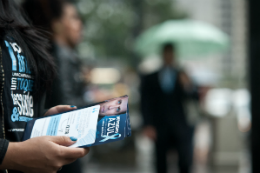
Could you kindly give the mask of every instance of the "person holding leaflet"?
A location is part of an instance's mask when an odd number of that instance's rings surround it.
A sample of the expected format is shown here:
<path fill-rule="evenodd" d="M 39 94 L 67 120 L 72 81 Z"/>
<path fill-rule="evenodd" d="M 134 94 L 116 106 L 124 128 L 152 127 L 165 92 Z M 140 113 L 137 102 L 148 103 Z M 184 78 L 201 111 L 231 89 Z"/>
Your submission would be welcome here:
<path fill-rule="evenodd" d="M 62 168 L 62 166 L 73 162 L 79 158 L 84 156 L 89 152 L 89 148 L 72 148 L 66 147 L 75 143 L 76 139 L 72 137 L 56 136 L 58 137 L 51 136 L 37 137 L 21 142 L 26 123 L 33 118 L 55 114 L 75 109 L 76 107 L 65 105 L 61 105 L 51 108 L 47 111 L 43 110 L 44 96 L 45 92 L 51 85 L 55 72 L 54 63 L 50 57 L 46 50 L 48 41 L 43 36 L 42 32 L 36 29 L 27 23 L 21 12 L 13 0 L 0 0 L 0 85 L 0 107 L 1 117 L 0 121 L 1 125 L 0 134 L 0 172 L 4 172 L 13 173 L 25 172 L 32 173 L 55 173 Z"/>
<path fill-rule="evenodd" d="M 86 83 L 85 83 L 82 71 L 83 64 L 76 50 L 77 45 L 81 42 L 83 29 L 83 25 L 73 0 L 23 0 L 22 6 L 30 21 L 36 27 L 44 28 L 49 33 L 45 35 L 49 38 L 51 43 L 50 52 L 56 65 L 57 74 L 54 79 L 52 87 L 46 94 L 45 108 L 47 109 L 57 105 L 64 105 L 73 104 L 79 107 L 87 106 L 87 103 L 84 99 L 84 94 L 86 90 Z M 73 172 L 82 173 L 82 168 L 80 159 L 64 167 L 60 173 L 69 173 Z"/>

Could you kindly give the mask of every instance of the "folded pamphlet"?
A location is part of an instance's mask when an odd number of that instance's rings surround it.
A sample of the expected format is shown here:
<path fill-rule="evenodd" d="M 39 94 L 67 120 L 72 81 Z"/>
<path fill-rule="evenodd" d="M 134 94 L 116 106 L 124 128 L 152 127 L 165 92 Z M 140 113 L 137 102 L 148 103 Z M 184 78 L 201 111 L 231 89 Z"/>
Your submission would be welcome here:
<path fill-rule="evenodd" d="M 122 140 L 126 137 L 131 136 L 131 128 L 129 115 L 128 102 L 128 96 L 123 96 L 121 97 L 115 98 L 74 110 L 45 117 L 37 118 L 33 119 L 27 123 L 24 134 L 23 140 L 41 136 L 64 136 L 75 137 L 78 139 L 76 143 L 69 147 L 87 147 Z"/>

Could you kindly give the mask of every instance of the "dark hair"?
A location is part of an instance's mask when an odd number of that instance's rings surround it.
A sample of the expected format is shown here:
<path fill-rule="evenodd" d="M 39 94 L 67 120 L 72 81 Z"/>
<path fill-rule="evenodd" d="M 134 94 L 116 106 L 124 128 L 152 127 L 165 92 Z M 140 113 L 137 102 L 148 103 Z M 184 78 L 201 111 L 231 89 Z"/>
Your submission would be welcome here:
<path fill-rule="evenodd" d="M 25 0 L 22 6 L 24 10 L 30 19 L 33 25 L 41 28 L 46 29 L 50 32 L 52 32 L 52 27 L 51 29 L 52 22 L 53 20 L 58 19 L 62 17 L 64 5 L 73 3 L 73 1 L 69 0 Z"/>
<path fill-rule="evenodd" d="M 162 53 L 169 50 L 175 51 L 175 44 L 171 43 L 165 43 L 164 45 L 163 43 L 162 49 Z"/>
<path fill-rule="evenodd" d="M 35 77 L 35 83 L 34 88 L 36 99 L 41 96 L 47 88 L 51 86 L 55 73 L 55 68 L 54 63 L 52 59 L 47 50 L 48 48 L 48 40 L 43 36 L 43 32 L 37 29 L 32 26 L 26 21 L 25 17 L 14 1 L 15 0 L 0 0 L 0 39 L 4 40 L 5 36 L 11 37 L 21 46 L 33 73 Z"/>

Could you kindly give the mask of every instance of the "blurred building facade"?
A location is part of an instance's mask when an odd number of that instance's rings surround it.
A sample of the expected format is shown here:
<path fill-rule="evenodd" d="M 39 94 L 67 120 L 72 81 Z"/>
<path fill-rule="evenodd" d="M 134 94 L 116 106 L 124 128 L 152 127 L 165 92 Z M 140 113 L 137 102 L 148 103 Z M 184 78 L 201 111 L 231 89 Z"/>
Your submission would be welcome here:
<path fill-rule="evenodd" d="M 219 81 L 214 83 L 212 87 L 236 89 L 247 88 L 247 30 L 247 1 L 243 0 L 176 0 L 180 8 L 183 8 L 188 14 L 190 18 L 206 22 L 216 26 L 229 35 L 230 39 L 230 46 L 224 54 L 213 56 L 207 59 L 197 60 L 194 70 L 198 70 L 198 67 L 207 67 L 212 72 L 219 75 Z M 245 150 L 247 144 L 241 142 L 247 137 L 240 133 L 237 127 L 237 118 L 238 114 L 236 112 L 232 112 L 233 108 L 231 108 L 231 111 L 221 118 L 210 118 L 212 142 L 210 160 L 213 172 L 249 172 L 248 166 L 249 167 L 248 161 L 244 160 L 249 157 L 242 151 Z"/>
<path fill-rule="evenodd" d="M 235 88 L 240 87 L 244 87 L 246 83 L 247 74 L 246 58 L 247 60 L 247 29 L 246 16 L 247 18 L 246 6 L 247 4 L 245 0 L 176 0 L 180 8 L 187 12 L 190 18 L 206 22 L 214 25 L 219 28 L 230 36 L 230 47 L 224 55 L 217 55 L 212 58 L 208 58 L 206 61 L 202 59 L 201 63 L 207 63 L 207 66 L 210 66 L 216 73 L 221 74 L 221 76 L 224 81 L 224 87 L 226 83 L 230 87 L 235 87 L 229 84 L 236 84 Z M 228 80 L 230 83 L 227 83 Z"/>

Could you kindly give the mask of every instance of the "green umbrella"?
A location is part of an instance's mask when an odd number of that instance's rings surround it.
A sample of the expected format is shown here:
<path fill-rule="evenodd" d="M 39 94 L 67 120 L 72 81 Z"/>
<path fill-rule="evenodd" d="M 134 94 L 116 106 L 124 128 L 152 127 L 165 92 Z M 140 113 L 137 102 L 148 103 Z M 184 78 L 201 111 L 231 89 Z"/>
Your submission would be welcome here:
<path fill-rule="evenodd" d="M 151 55 L 159 55 L 161 52 L 161 48 L 164 43 L 172 43 L 176 44 L 178 56 L 182 58 L 196 57 L 222 52 L 228 47 L 229 43 L 228 36 L 217 28 L 209 24 L 198 21 L 185 19 L 186 20 L 170 20 L 154 26 L 150 28 L 140 35 L 137 39 L 135 43 L 135 51 L 144 57 Z"/>

